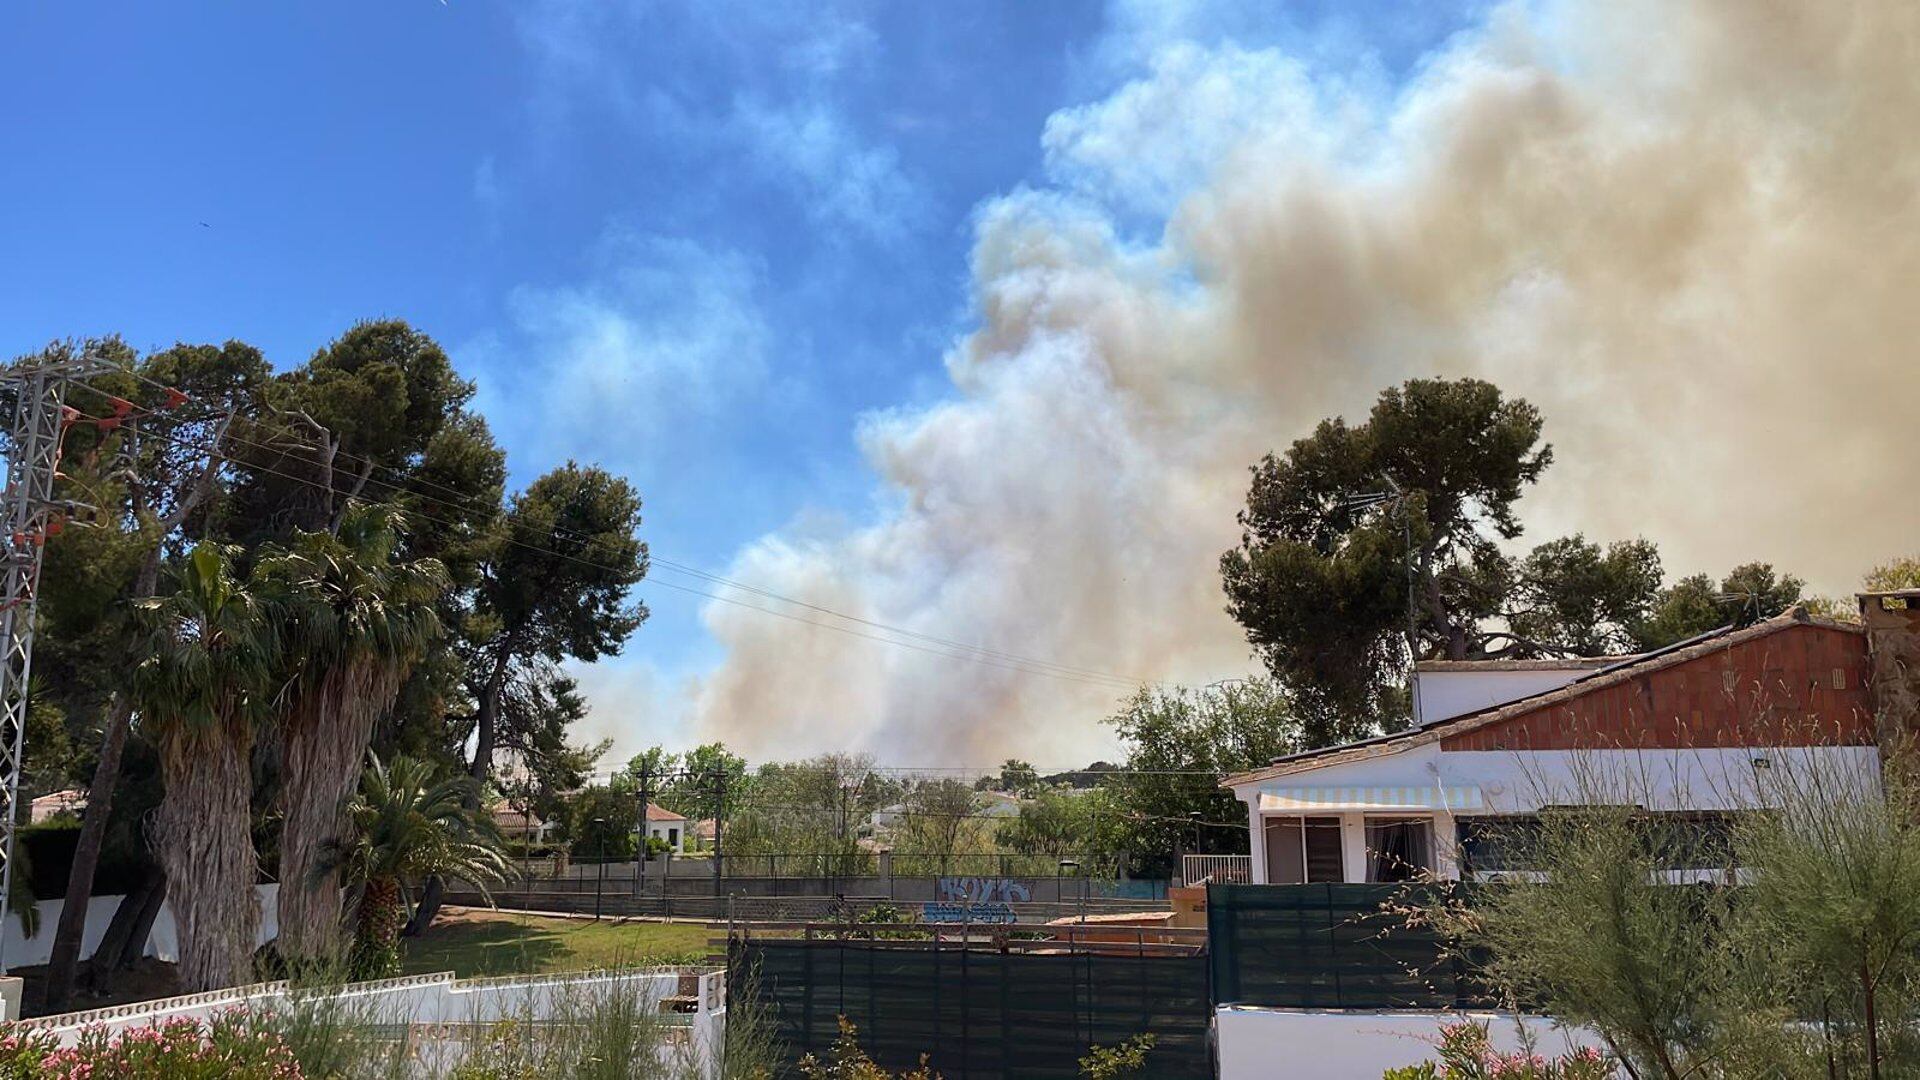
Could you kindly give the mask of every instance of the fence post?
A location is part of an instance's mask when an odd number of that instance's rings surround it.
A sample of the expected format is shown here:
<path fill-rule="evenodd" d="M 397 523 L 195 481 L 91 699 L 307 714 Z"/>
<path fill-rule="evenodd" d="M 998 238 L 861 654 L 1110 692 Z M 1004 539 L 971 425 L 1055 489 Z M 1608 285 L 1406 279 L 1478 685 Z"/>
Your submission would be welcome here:
<path fill-rule="evenodd" d="M 636 900 L 643 896 L 644 882 L 650 832 L 648 821 L 648 812 L 651 794 L 651 781 L 650 762 L 643 762 L 639 778 L 639 841 L 637 845 L 633 894 Z"/>
<path fill-rule="evenodd" d="M 722 895 L 723 853 L 722 839 L 724 831 L 726 775 L 724 769 L 716 769 L 714 776 L 715 837 L 712 855 L 713 885 L 713 893 L 716 898 Z"/>

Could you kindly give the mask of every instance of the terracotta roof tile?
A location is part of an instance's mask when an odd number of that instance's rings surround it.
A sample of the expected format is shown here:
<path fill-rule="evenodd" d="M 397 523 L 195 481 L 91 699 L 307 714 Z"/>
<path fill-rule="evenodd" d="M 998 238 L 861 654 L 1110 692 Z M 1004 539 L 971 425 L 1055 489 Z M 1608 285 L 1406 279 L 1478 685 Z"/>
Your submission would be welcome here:
<path fill-rule="evenodd" d="M 1778 616 L 1740 629 L 1729 629 L 1623 661 L 1615 661 L 1561 687 L 1410 730 L 1350 744 L 1282 757 L 1268 766 L 1223 778 L 1221 787 L 1231 787 L 1325 767 L 1397 754 L 1432 742 L 1575 699 L 1649 673 L 1676 666 L 1797 626 L 1815 626 L 1864 635 L 1862 625 L 1812 616 L 1804 605 L 1797 605 Z"/>

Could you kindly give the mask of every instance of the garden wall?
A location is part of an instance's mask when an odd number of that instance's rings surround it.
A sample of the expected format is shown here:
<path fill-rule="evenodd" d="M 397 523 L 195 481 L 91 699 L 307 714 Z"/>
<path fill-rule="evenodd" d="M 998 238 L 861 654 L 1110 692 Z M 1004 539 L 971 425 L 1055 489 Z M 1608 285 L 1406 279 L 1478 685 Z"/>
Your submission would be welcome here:
<path fill-rule="evenodd" d="M 544 1018 L 571 995 L 631 994 L 669 1018 L 677 1035 L 662 1047 L 663 1056 L 691 1051 L 701 1076 L 717 1077 L 724 1036 L 726 991 L 724 972 L 683 969 L 660 969 L 606 973 L 457 980 L 449 972 L 348 985 L 327 993 L 327 1001 L 338 1006 L 339 1023 L 375 1025 L 407 1040 L 421 1060 L 456 1057 L 463 1037 L 505 1019 Z M 282 981 L 46 1017 L 22 1022 L 24 1026 L 50 1032 L 68 1046 L 93 1026 L 114 1033 L 183 1018 L 203 1021 L 234 1008 L 271 1010 L 299 1000 Z"/>
<path fill-rule="evenodd" d="M 1267 1080 L 1281 1074 L 1292 1080 L 1364 1080 L 1380 1077 L 1386 1070 L 1431 1060 L 1442 1027 L 1464 1019 L 1487 1025 L 1493 1044 L 1503 1051 L 1519 1051 L 1528 1038 L 1533 1052 L 1556 1056 L 1581 1046 L 1601 1047 L 1596 1035 L 1562 1028 L 1547 1018 L 1488 1012 L 1459 1013 L 1432 1011 L 1321 1011 L 1232 1006 L 1220 1008 L 1214 1015 L 1220 1080 Z"/>
<path fill-rule="evenodd" d="M 37 902 L 38 932 L 33 938 L 26 936 L 17 918 L 9 919 L 1 931 L 5 936 L 4 959 L 8 969 L 45 964 L 50 958 L 55 930 L 64 900 L 41 900 Z M 116 895 L 92 897 L 82 938 L 81 960 L 91 957 L 119 905 L 126 898 Z M 170 905 L 163 905 L 156 919 L 144 955 L 167 961 L 177 959 L 177 934 Z M 277 938 L 277 883 L 256 886 L 261 902 L 261 918 L 256 947 Z"/>

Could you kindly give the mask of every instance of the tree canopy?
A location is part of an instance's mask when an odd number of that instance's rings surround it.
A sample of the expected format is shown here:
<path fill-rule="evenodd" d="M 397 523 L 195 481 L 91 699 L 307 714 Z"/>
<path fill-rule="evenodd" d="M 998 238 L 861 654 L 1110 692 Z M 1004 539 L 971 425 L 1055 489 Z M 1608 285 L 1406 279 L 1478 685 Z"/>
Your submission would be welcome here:
<path fill-rule="evenodd" d="M 1406 674 L 1413 661 L 1615 654 L 1653 648 L 1735 621 L 1775 615 L 1800 597 L 1802 582 L 1761 562 L 1738 567 L 1717 586 L 1702 574 L 1667 585 L 1656 545 L 1642 538 L 1601 543 L 1576 535 L 1547 541 L 1522 554 L 1513 547 L 1522 532 L 1517 503 L 1553 461 L 1539 410 L 1479 379 L 1417 379 L 1383 391 L 1362 424 L 1330 417 L 1279 455 L 1269 454 L 1253 467 L 1240 544 L 1223 555 L 1220 566 L 1228 610 L 1290 699 L 1312 746 L 1341 742 L 1400 725 L 1407 717 Z"/>
<path fill-rule="evenodd" d="M 117 792 L 151 786 L 155 762 L 219 734 L 226 767 L 247 780 L 230 786 L 254 819 L 239 832 L 222 825 L 220 843 L 258 849 L 271 872 L 296 815 L 270 813 L 288 772 L 311 774 L 300 747 L 336 749 L 340 790 L 351 786 L 368 743 L 383 758 L 409 754 L 441 770 L 490 777 L 496 751 L 507 751 L 538 774 L 536 785 L 551 798 L 578 786 L 603 748 L 580 744 L 574 728 L 588 706 L 563 664 L 614 654 L 646 615 L 628 595 L 647 570 L 637 495 L 625 481 L 596 467 L 568 462 L 505 501 L 506 460 L 483 417 L 470 409 L 474 388 L 430 335 L 398 319 L 358 322 L 305 360 L 276 372 L 261 351 L 243 342 L 182 344 L 143 355 L 114 338 L 54 343 L 41 355 L 92 354 L 123 365 L 73 386 L 58 495 L 95 508 L 47 544 L 29 793 L 93 781 L 67 892 L 88 896 Z M 213 545 L 236 592 L 287 607 L 269 623 L 298 639 L 248 693 L 249 710 L 264 710 L 260 739 L 234 722 L 210 725 L 209 680 L 186 678 L 167 688 L 125 657 L 153 655 L 150 640 L 126 616 L 132 608 L 170 603 L 197 571 L 189 554 L 198 545 Z M 289 691 L 305 670 L 304 684 L 339 677 L 342 727 L 330 735 L 281 715 L 312 695 Z M 72 984 L 86 903 L 63 907 L 47 984 L 50 999 L 62 1002 Z M 361 636 L 398 660 L 368 693 L 353 651 L 330 648 L 332 630 Z M 388 565 L 445 569 L 398 605 L 365 570 Z M 356 553 L 355 515 L 375 505 L 405 527 L 387 530 L 371 562 Z M 320 606 L 296 603 L 297 579 L 337 583 L 336 596 Z M 154 702 L 165 688 L 168 706 L 131 725 L 135 700 Z M 305 551 L 314 573 L 284 574 L 287 551 Z M 311 799 L 321 817 L 334 817 L 331 797 Z M 172 876 L 170 890 L 192 889 L 190 874 Z M 222 866 L 241 866 L 240 852 L 221 852 Z M 430 625 L 435 634 L 392 633 Z"/>

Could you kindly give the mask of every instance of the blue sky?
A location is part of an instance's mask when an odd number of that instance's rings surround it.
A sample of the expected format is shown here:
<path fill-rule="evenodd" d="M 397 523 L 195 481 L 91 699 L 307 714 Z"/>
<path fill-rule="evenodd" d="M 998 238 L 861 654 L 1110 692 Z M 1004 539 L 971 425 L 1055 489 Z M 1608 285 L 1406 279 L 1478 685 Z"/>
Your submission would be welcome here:
<path fill-rule="evenodd" d="M 941 356 L 974 322 L 966 270 L 977 208 L 1005 192 L 1062 185 L 1041 147 L 1049 116 L 1114 93 L 1168 40 L 1275 47 L 1388 94 L 1464 17 L 1413 3 L 1374 7 L 1366 25 L 1332 17 L 1342 5 L 1199 3 L 1109 6 L 1082 0 L 951 4 L 388 2 L 331 4 L 15 4 L 0 35 L 0 348 L 18 354 L 58 337 L 118 332 L 139 347 L 240 337 L 290 366 L 361 317 L 402 316 L 437 337 L 481 388 L 480 404 L 507 447 L 517 483 L 572 455 L 628 473 L 647 499 L 646 537 L 660 556 L 723 570 L 742 546 L 797 519 L 863 519 L 884 502 L 854 438 L 863 415 L 938 402 L 952 390 Z M 628 651 L 668 677 L 698 672 L 718 659 L 691 597 L 654 587 L 644 592 L 655 613 Z M 1181 190 L 1178 174 L 1148 191 L 1106 193 L 1116 227 L 1153 238 Z"/>

